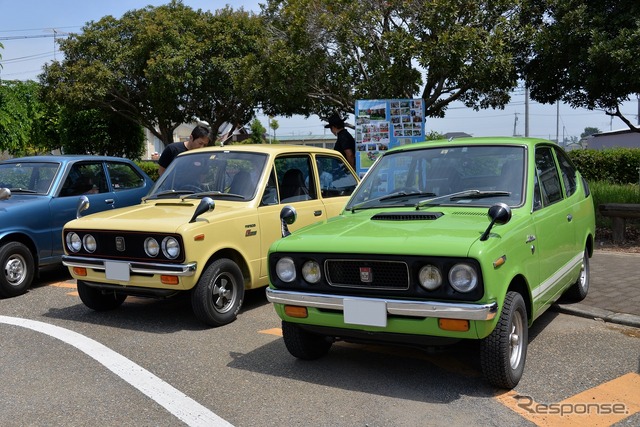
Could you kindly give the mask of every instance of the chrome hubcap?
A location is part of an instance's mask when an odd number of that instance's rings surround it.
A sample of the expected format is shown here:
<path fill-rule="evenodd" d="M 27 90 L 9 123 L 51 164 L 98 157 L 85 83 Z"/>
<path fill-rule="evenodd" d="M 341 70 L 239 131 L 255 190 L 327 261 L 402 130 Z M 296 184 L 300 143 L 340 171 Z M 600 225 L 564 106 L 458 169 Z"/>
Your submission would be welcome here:
<path fill-rule="evenodd" d="M 26 275 L 26 271 L 25 266 L 26 266 L 25 259 L 18 255 L 14 255 L 7 259 L 4 267 L 4 271 L 6 280 L 12 285 L 19 285 L 23 282 Z"/>
<path fill-rule="evenodd" d="M 519 366 L 522 355 L 522 346 L 523 348 L 522 338 L 524 327 L 523 322 L 521 316 L 515 315 L 512 322 L 511 332 L 509 336 L 510 352 L 510 361 L 511 367 L 515 369 Z"/>

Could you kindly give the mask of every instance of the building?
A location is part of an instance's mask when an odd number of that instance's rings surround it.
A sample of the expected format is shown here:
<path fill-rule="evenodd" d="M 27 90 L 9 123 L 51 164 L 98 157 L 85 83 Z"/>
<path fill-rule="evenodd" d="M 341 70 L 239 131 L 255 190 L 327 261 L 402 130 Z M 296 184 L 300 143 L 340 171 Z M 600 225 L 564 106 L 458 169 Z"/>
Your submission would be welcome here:
<path fill-rule="evenodd" d="M 594 134 L 588 137 L 583 140 L 585 148 L 598 150 L 610 148 L 640 148 L 640 132 L 634 131 L 628 128 L 618 130 Z"/>

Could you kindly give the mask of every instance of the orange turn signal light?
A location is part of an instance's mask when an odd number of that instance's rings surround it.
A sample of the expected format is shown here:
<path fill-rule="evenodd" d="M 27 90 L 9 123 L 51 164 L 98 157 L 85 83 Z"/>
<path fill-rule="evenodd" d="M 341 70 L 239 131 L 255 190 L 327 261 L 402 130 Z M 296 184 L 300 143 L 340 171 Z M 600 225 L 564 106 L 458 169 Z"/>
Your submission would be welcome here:
<path fill-rule="evenodd" d="M 75 275 L 82 276 L 87 276 L 87 269 L 83 267 L 73 267 L 73 272 Z"/>
<path fill-rule="evenodd" d="M 168 285 L 176 285 L 180 282 L 178 276 L 168 275 L 161 275 L 160 277 L 161 283 Z"/>
<path fill-rule="evenodd" d="M 300 318 L 306 318 L 308 315 L 307 308 L 298 306 L 285 305 L 284 310 L 286 315 L 291 317 Z"/>
<path fill-rule="evenodd" d="M 451 331 L 455 331 L 464 332 L 469 331 L 470 325 L 468 320 L 458 319 L 438 319 L 438 324 L 441 329 Z"/>

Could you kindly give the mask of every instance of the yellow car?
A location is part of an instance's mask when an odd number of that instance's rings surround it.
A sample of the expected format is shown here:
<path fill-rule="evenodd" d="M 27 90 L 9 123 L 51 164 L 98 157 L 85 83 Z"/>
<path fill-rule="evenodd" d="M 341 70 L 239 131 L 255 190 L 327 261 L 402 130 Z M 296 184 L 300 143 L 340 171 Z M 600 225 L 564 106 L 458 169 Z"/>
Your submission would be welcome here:
<path fill-rule="evenodd" d="M 77 282 L 78 292 L 83 303 L 90 308 L 99 311 L 115 309 L 121 305 L 128 295 L 156 297 L 166 297 L 186 291 L 190 291 L 193 310 L 198 319 L 211 326 L 219 326 L 232 322 L 241 308 L 245 290 L 268 285 L 267 253 L 271 244 L 281 236 L 280 211 L 285 204 L 295 207 L 298 217 L 293 230 L 338 215 L 358 183 L 357 175 L 341 154 L 333 150 L 303 146 L 269 145 L 242 145 L 197 149 L 181 154 L 175 159 L 140 204 L 81 217 L 67 223 L 63 230 L 64 262 Z M 78 205 L 78 217 L 89 202 Z"/>

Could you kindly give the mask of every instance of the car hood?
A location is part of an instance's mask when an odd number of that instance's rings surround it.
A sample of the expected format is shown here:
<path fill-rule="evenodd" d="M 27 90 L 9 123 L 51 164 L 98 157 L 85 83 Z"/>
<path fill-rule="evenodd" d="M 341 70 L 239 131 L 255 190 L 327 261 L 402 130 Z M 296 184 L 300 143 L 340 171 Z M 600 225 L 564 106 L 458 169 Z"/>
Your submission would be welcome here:
<path fill-rule="evenodd" d="M 201 200 L 197 199 L 188 199 L 182 202 L 174 199 L 170 201 L 158 201 L 148 202 L 133 206 L 95 213 L 69 222 L 65 226 L 65 228 L 77 228 L 97 230 L 145 231 L 175 233 L 179 232 L 180 228 L 188 224 Z M 203 214 L 198 217 L 198 222 L 205 220 L 209 222 L 218 222 L 226 218 L 242 216 L 243 211 L 249 210 L 246 203 L 233 203 L 215 201 L 215 210 Z"/>
<path fill-rule="evenodd" d="M 486 208 L 470 209 L 455 209 L 447 208 L 442 210 L 422 211 L 375 211 L 345 212 L 337 217 L 301 229 L 278 241 L 272 246 L 272 250 L 280 251 L 357 253 L 411 255 L 419 255 L 427 253 L 438 256 L 467 256 L 472 245 L 477 242 L 490 223 Z M 506 231 L 505 226 L 495 226 L 492 230 L 492 234 Z"/>
<path fill-rule="evenodd" d="M 40 205 L 46 205 L 49 203 L 50 197 L 42 195 L 18 195 L 12 194 L 11 197 L 5 200 L 0 200 L 0 214 L 10 212 L 13 216 L 17 212 L 21 212 L 28 209 L 31 215 L 34 213 L 33 209 Z"/>

